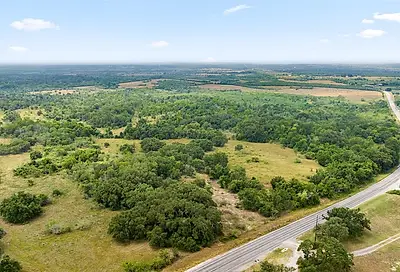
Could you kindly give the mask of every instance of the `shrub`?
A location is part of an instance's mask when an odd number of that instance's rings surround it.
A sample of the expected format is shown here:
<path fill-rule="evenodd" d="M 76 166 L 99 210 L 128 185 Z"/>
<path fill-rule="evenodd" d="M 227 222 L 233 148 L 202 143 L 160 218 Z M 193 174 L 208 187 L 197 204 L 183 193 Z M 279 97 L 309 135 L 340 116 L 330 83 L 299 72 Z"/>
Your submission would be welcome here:
<path fill-rule="evenodd" d="M 132 144 L 124 144 L 120 146 L 119 150 L 121 153 L 128 154 L 133 154 L 135 151 L 135 146 Z"/>
<path fill-rule="evenodd" d="M 244 148 L 242 144 L 239 144 L 235 146 L 235 151 L 240 151 L 244 149 L 242 148 Z"/>
<path fill-rule="evenodd" d="M 64 227 L 61 225 L 55 222 L 56 221 L 50 221 L 46 226 L 46 233 L 48 234 L 59 235 L 70 232 L 72 231 L 70 227 Z"/>
<path fill-rule="evenodd" d="M 48 198 L 44 195 L 36 196 L 28 193 L 22 192 L 18 192 L 11 197 L 3 200 L 0 206 L 0 213 L 7 222 L 18 224 L 22 224 L 27 222 L 32 219 L 38 216 L 42 213 L 42 206 L 48 203 Z"/>
<path fill-rule="evenodd" d="M 53 189 L 52 196 L 54 197 L 58 197 L 64 194 L 63 193 L 63 192 L 57 189 L 55 189 L 54 191 Z"/>
<path fill-rule="evenodd" d="M 400 195 L 400 190 L 391 190 L 387 192 L 389 194 Z"/>
<path fill-rule="evenodd" d="M 39 151 L 32 151 L 30 154 L 30 159 L 33 160 L 39 159 L 43 157 L 43 154 Z"/>
<path fill-rule="evenodd" d="M 107 149 L 110 145 L 110 143 L 106 142 L 104 144 L 105 149 L 106 147 Z"/>
<path fill-rule="evenodd" d="M 18 272 L 22 270 L 22 266 L 16 261 L 10 258 L 9 256 L 5 255 L 1 257 L 0 264 L 0 271 L 3 272 Z"/>
<path fill-rule="evenodd" d="M 0 239 L 1 239 L 6 235 L 6 231 L 2 228 L 0 226 Z"/>
<path fill-rule="evenodd" d="M 179 257 L 178 252 L 175 250 L 169 251 L 171 250 L 161 250 L 156 258 L 149 262 L 129 262 L 124 264 L 124 271 L 127 272 L 140 272 L 159 271 L 176 261 Z"/>

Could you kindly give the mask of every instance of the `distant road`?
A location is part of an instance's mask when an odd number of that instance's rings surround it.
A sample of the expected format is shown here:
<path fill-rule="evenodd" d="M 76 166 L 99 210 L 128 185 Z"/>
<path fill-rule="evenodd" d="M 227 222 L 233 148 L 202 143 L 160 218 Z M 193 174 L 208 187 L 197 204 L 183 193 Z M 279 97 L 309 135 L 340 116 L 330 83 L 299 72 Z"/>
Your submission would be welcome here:
<path fill-rule="evenodd" d="M 242 271 L 254 265 L 257 259 L 261 260 L 265 258 L 267 254 L 277 248 L 286 241 L 295 239 L 304 233 L 314 228 L 317 220 L 322 221 L 322 215 L 326 215 L 327 211 L 335 207 L 343 207 L 354 208 L 367 201 L 386 192 L 391 189 L 395 188 L 400 179 L 400 168 L 397 168 L 393 173 L 381 181 L 354 195 L 346 199 L 320 211 L 303 218 L 245 244 L 206 261 L 186 271 L 189 272 L 219 272 Z M 390 93 L 384 92 L 385 96 L 388 101 L 390 107 L 400 122 L 400 112 L 394 102 L 394 96 Z"/>

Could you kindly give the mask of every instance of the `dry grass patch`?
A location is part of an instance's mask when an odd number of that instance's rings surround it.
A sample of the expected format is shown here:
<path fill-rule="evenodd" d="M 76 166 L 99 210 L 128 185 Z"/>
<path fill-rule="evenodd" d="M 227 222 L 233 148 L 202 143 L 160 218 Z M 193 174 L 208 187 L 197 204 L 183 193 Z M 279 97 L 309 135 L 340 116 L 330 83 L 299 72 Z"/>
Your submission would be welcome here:
<path fill-rule="evenodd" d="M 0 194 L 2 199 L 16 192 L 23 190 L 34 193 L 42 193 L 50 195 L 54 189 L 60 189 L 65 195 L 53 199 L 53 203 L 45 207 L 43 215 L 29 223 L 24 225 L 11 225 L 0 220 L 0 224 L 8 232 L 3 242 L 7 254 L 20 261 L 25 271 L 41 272 L 46 271 L 94 271 L 121 271 L 121 264 L 126 261 L 152 259 L 157 253 L 146 243 L 138 243 L 120 244 L 116 242 L 106 233 L 110 219 L 116 212 L 98 208 L 98 205 L 89 200 L 85 200 L 77 184 L 65 179 L 60 175 L 51 176 L 43 178 L 33 179 L 34 185 L 29 187 L 27 180 L 13 176 L 12 171 L 17 166 L 29 161 L 29 154 L 0 156 Z M 70 227 L 72 231 L 61 235 L 46 234 L 47 224 L 54 222 L 63 227 Z"/>
<path fill-rule="evenodd" d="M 76 92 L 78 90 L 72 89 L 61 89 L 59 90 L 46 90 L 33 92 L 29 92 L 29 94 L 33 94 L 33 95 L 37 94 L 41 94 L 58 95 L 63 95 L 72 94 Z"/>
<path fill-rule="evenodd" d="M 10 144 L 12 140 L 11 138 L 0 138 L 0 144 Z"/>
<path fill-rule="evenodd" d="M 323 97 L 337 97 L 341 96 L 353 102 L 371 101 L 374 100 L 382 99 L 382 93 L 375 91 L 368 91 L 356 90 L 346 89 L 324 88 L 303 89 L 301 88 L 282 88 L 277 91 L 274 88 L 272 91 L 270 87 L 264 87 L 270 91 L 280 93 L 290 94 L 303 95 L 309 95 Z"/>
<path fill-rule="evenodd" d="M 262 89 L 250 88 L 233 85 L 209 84 L 198 86 L 203 89 L 226 91 L 231 90 L 238 90 L 246 92 L 262 92 L 281 93 L 286 94 L 305 95 L 309 95 L 323 97 L 343 97 L 347 99 L 352 102 L 365 102 L 381 99 L 383 98 L 381 93 L 377 91 L 368 91 L 347 89 L 325 88 L 314 88 L 310 89 L 280 86 L 273 86 L 259 87 Z M 318 80 L 312 80 L 312 82 L 317 83 Z"/>
<path fill-rule="evenodd" d="M 314 161 L 305 159 L 304 156 L 295 153 L 294 150 L 287 148 L 282 148 L 279 144 L 261 143 L 253 143 L 241 141 L 231 140 L 222 148 L 218 148 L 217 150 L 227 153 L 229 157 L 229 164 L 232 166 L 237 165 L 245 167 L 249 177 L 255 177 L 265 184 L 268 184 L 272 177 L 281 176 L 287 179 L 296 178 L 300 180 L 306 180 L 308 176 L 313 175 L 320 166 Z M 235 146 L 239 144 L 243 145 L 244 149 L 240 151 L 235 151 Z M 260 162 L 254 162 L 258 160 Z"/>
<path fill-rule="evenodd" d="M 388 245 L 369 255 L 354 258 L 355 266 L 353 270 L 356 272 L 365 272 L 388 271 L 400 271 L 400 242 L 399 240 Z"/>
<path fill-rule="evenodd" d="M 137 81 L 122 83 L 119 84 L 119 88 L 151 88 L 155 87 L 159 80 L 157 79 L 153 79 L 155 80 L 145 81 Z"/>
<path fill-rule="evenodd" d="M 37 121 L 37 120 L 41 120 L 45 119 L 44 115 L 44 111 L 40 109 L 34 109 L 24 108 L 26 109 L 21 109 L 17 110 L 17 111 L 21 118 L 25 118 Z"/>
<path fill-rule="evenodd" d="M 237 207 L 240 201 L 237 195 L 230 192 L 220 187 L 215 181 L 211 181 L 210 183 L 213 189 L 213 200 L 217 203 L 218 207 L 222 214 L 222 218 L 223 230 L 224 236 L 228 239 L 237 237 L 243 233 L 251 230 L 255 229 L 265 223 L 266 218 L 262 216 L 258 213 L 240 209 Z"/>
<path fill-rule="evenodd" d="M 312 83 L 319 84 L 325 84 L 334 85 L 343 86 L 347 84 L 343 83 L 339 83 L 332 80 L 327 79 L 323 79 L 305 80 L 307 81 L 293 79 L 287 78 L 289 79 L 280 79 L 280 81 L 296 83 L 305 83 L 314 84 Z"/>
<path fill-rule="evenodd" d="M 141 150 L 140 145 L 140 140 L 136 140 L 118 139 L 110 138 L 106 138 L 104 139 L 96 139 L 96 144 L 98 144 L 101 148 L 103 152 L 110 154 L 115 154 L 119 152 L 119 149 L 121 145 L 126 144 L 134 144 L 137 152 Z M 108 143 L 109 145 L 107 148 L 104 143 Z"/>

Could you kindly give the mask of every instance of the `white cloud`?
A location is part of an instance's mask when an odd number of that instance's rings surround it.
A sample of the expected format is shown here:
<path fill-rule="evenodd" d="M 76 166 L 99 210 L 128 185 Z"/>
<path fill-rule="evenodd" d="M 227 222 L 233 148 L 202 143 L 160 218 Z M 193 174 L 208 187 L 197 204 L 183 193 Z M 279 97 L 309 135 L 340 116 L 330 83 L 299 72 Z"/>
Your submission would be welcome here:
<path fill-rule="evenodd" d="M 28 49 L 24 47 L 20 46 L 10 46 L 9 49 L 16 52 L 24 52 L 28 51 Z"/>
<path fill-rule="evenodd" d="M 26 18 L 20 21 L 15 21 L 10 24 L 10 26 L 18 30 L 33 31 L 37 31 L 45 29 L 59 29 L 59 26 L 52 22 L 40 19 Z"/>
<path fill-rule="evenodd" d="M 330 42 L 330 40 L 328 39 L 322 39 L 321 38 L 320 43 L 322 43 L 326 44 Z"/>
<path fill-rule="evenodd" d="M 351 36 L 351 34 L 339 34 L 338 36 L 343 38 L 347 38 Z"/>
<path fill-rule="evenodd" d="M 358 36 L 362 37 L 363 38 L 373 38 L 380 37 L 386 34 L 386 32 L 382 30 L 367 29 L 359 33 Z"/>
<path fill-rule="evenodd" d="M 212 57 L 209 57 L 205 59 L 204 58 L 203 62 L 211 63 L 216 62 L 216 59 Z"/>
<path fill-rule="evenodd" d="M 372 24 L 376 21 L 369 19 L 363 19 L 362 22 L 364 24 Z"/>
<path fill-rule="evenodd" d="M 378 20 L 382 20 L 393 21 L 400 22 L 400 13 L 388 13 L 384 14 L 376 13 L 374 15 L 374 19 Z"/>
<path fill-rule="evenodd" d="M 156 42 L 152 42 L 151 45 L 152 47 L 157 48 L 161 48 L 166 47 L 170 44 L 168 42 L 164 41 L 154 41 Z"/>
<path fill-rule="evenodd" d="M 226 15 L 242 10 L 251 8 L 251 6 L 245 5 L 239 5 L 228 9 L 224 11 L 224 15 Z"/>

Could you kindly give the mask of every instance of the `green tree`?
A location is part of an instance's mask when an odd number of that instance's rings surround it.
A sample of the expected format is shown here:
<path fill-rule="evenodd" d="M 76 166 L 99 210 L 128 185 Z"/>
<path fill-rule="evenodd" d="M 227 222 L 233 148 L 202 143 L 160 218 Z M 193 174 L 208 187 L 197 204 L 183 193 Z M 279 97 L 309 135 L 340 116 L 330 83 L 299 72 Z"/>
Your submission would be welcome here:
<path fill-rule="evenodd" d="M 147 153 L 151 151 L 157 151 L 167 144 L 165 144 L 165 143 L 160 140 L 156 138 L 146 138 L 142 140 L 140 144 L 143 152 Z"/>
<path fill-rule="evenodd" d="M 352 209 L 346 208 L 340 207 L 342 208 L 335 208 L 329 211 L 328 211 L 326 219 L 329 221 L 332 218 L 340 218 L 345 226 L 346 226 L 348 230 L 349 236 L 353 238 L 362 236 L 365 229 L 371 230 L 370 224 L 370 220 L 366 216 L 365 214 L 360 211 L 360 209 Z"/>
<path fill-rule="evenodd" d="M 8 222 L 17 224 L 21 224 L 25 223 L 34 218 L 38 216 L 42 213 L 42 206 L 46 205 L 48 201 L 47 197 L 43 195 L 36 196 L 28 193 L 23 192 L 19 192 L 8 198 L 4 199 L 0 205 L 0 215 Z"/>
<path fill-rule="evenodd" d="M 305 257 L 300 257 L 297 262 L 300 272 L 317 272 L 321 271 L 328 272 L 348 272 L 352 270 L 353 262 L 353 258 L 352 254 L 348 253 L 344 247 L 336 238 L 330 237 L 324 237 L 315 243 L 309 240 L 306 240 L 301 243 L 297 251 L 302 251 Z"/>
<path fill-rule="evenodd" d="M 323 224 L 318 226 L 316 230 L 316 235 L 319 237 L 332 237 L 338 239 L 339 241 L 343 241 L 347 239 L 349 236 L 349 231 L 347 227 L 342 219 L 338 217 L 331 217 Z"/>

